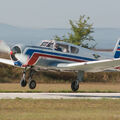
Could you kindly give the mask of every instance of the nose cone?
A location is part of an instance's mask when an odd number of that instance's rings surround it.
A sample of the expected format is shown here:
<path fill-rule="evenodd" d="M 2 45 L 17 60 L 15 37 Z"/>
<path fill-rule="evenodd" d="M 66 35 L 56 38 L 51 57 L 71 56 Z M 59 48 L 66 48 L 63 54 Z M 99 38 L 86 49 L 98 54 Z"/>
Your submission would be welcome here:
<path fill-rule="evenodd" d="M 10 54 L 11 56 L 13 53 L 13 51 L 11 51 Z"/>

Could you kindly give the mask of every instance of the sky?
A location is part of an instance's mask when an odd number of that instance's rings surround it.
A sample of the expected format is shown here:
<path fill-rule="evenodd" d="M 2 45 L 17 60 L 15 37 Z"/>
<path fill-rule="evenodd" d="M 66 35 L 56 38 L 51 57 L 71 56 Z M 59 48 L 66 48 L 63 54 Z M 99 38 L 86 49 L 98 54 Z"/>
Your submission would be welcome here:
<path fill-rule="evenodd" d="M 80 16 L 81 15 L 85 15 L 90 17 L 90 22 L 93 23 L 94 27 L 98 27 L 115 28 L 120 28 L 120 0 L 0 0 L 0 23 L 3 23 L 21 27 L 34 28 L 68 28 L 70 27 L 69 22 L 70 19 L 74 21 L 78 20 Z"/>

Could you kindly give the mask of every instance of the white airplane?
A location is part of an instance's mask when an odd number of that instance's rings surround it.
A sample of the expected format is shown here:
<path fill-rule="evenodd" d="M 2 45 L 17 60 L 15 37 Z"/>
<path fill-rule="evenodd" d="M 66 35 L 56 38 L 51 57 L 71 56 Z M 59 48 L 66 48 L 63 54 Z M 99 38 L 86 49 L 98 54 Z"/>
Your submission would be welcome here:
<path fill-rule="evenodd" d="M 41 70 L 41 69 L 65 71 L 77 71 L 77 79 L 71 83 L 71 87 L 72 91 L 77 91 L 79 87 L 79 82 L 83 81 L 84 73 L 85 72 L 92 72 L 111 71 L 119 71 L 120 69 L 120 44 L 120 40 L 118 40 L 114 49 L 113 52 L 100 52 L 87 49 L 83 48 L 79 46 L 64 42 L 57 41 L 53 40 L 43 40 L 40 45 L 34 46 L 15 45 L 10 50 L 9 46 L 2 41 L 0 43 L 0 51 L 9 53 L 10 55 L 11 60 L 0 58 L 0 62 L 5 64 L 12 65 L 18 67 L 20 67 L 24 69 L 22 78 L 20 82 L 21 86 L 25 87 L 27 83 L 26 78 L 26 70 L 30 68 L 29 79 L 29 88 L 33 90 L 36 86 L 36 82 L 32 78 L 34 69 L 35 70 Z"/>

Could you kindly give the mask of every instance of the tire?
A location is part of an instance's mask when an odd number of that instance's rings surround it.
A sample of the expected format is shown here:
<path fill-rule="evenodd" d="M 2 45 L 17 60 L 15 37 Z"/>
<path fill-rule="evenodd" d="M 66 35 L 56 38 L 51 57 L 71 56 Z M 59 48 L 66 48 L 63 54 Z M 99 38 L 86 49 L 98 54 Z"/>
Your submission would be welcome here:
<path fill-rule="evenodd" d="M 71 88 L 73 92 L 76 92 L 79 88 L 79 83 L 76 79 L 76 81 L 73 81 L 71 84 Z"/>
<path fill-rule="evenodd" d="M 21 87 L 25 87 L 27 85 L 27 81 L 23 79 L 20 81 L 20 83 Z"/>
<path fill-rule="evenodd" d="M 31 89 L 35 89 L 36 87 L 36 81 L 34 80 L 30 80 L 29 85 L 30 90 Z"/>

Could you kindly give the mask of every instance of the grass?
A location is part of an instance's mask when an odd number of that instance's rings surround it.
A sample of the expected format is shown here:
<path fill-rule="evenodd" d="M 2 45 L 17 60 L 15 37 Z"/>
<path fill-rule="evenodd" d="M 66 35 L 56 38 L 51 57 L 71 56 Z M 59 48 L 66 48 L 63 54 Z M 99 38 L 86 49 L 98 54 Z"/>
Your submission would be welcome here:
<path fill-rule="evenodd" d="M 97 100 L 88 100 L 84 99 L 78 100 L 41 100 L 23 99 L 16 99 L 14 100 L 0 100 L 0 120 L 116 120 L 120 119 L 120 100 L 107 99 Z"/>
<path fill-rule="evenodd" d="M 29 89 L 28 86 L 24 88 L 19 85 L 21 84 L 17 83 L 1 83 L 0 86 L 0 92 L 72 92 L 70 85 L 70 83 L 55 83 L 57 84 L 53 83 L 55 84 L 44 83 L 43 85 L 43 83 L 39 84 L 41 83 L 37 84 L 37 85 L 36 89 L 32 90 Z M 78 92 L 110 92 L 108 93 L 117 92 L 115 93 L 120 92 L 120 83 L 80 83 L 80 87 Z"/>

